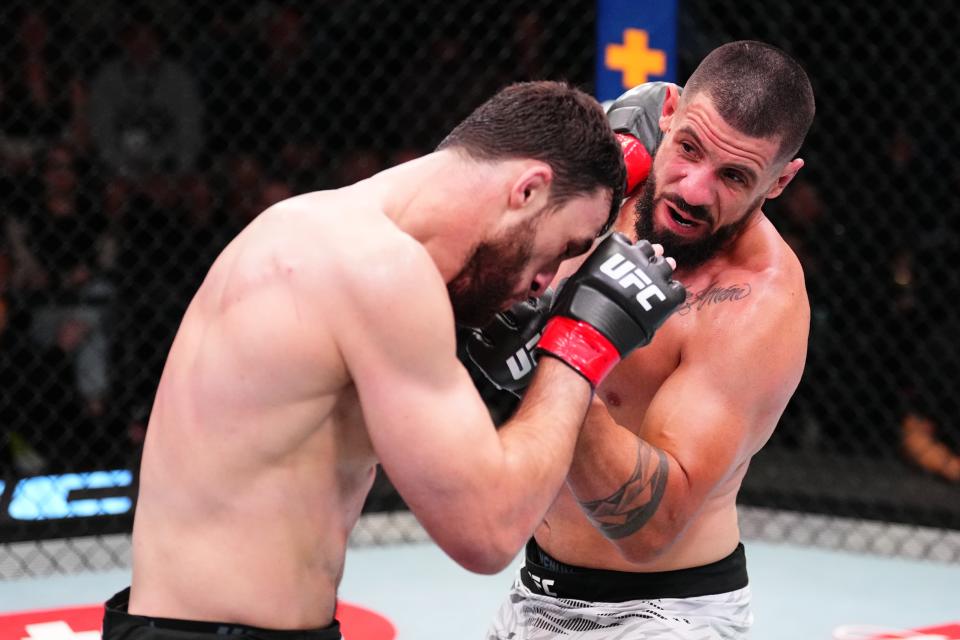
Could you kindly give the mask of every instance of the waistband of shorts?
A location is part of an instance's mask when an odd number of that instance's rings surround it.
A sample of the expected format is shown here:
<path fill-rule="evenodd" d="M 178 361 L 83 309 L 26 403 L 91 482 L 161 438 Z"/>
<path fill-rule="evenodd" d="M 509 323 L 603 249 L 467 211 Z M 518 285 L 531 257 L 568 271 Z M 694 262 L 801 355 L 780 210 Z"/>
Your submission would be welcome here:
<path fill-rule="evenodd" d="M 190 638 L 204 636 L 231 636 L 243 638 L 252 637 L 264 640 L 342 640 L 339 623 L 336 619 L 328 626 L 321 628 L 293 630 L 279 630 L 267 629 L 234 623 L 172 619 L 130 614 L 128 610 L 130 587 L 114 595 L 106 602 L 103 626 L 103 640 L 126 637 L 128 633 L 137 628 L 148 628 L 153 631 L 157 632 L 155 637 L 163 637 L 162 631 L 167 630 L 177 633 L 177 638 L 184 638 L 183 634 L 190 634 Z"/>
<path fill-rule="evenodd" d="M 748 581 L 744 546 L 741 542 L 728 557 L 703 566 L 659 572 L 627 572 L 580 567 L 563 563 L 551 557 L 532 539 L 527 543 L 525 564 L 520 571 L 520 579 L 525 586 L 535 593 L 561 598 L 600 602 L 619 602 L 668 598 L 686 598 L 713 595 L 735 591 L 747 587 Z"/>

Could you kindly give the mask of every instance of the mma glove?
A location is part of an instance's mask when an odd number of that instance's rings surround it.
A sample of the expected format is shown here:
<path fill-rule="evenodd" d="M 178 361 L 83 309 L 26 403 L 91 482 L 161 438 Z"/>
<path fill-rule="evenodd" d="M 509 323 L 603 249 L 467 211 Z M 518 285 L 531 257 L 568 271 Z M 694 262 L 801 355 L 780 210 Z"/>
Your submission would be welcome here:
<path fill-rule="evenodd" d="M 657 330 L 685 299 L 686 291 L 680 283 L 672 279 L 673 267 L 662 257 L 656 256 L 652 245 L 644 239 L 633 245 L 625 235 L 615 232 L 599 244 L 587 260 L 565 283 L 550 311 L 550 318 L 536 347 L 537 354 L 550 356 L 561 360 L 585 378 L 594 390 L 614 366 L 632 350 L 649 343 Z"/>
<path fill-rule="evenodd" d="M 633 195 L 646 180 L 652 167 L 652 159 L 663 137 L 659 122 L 669 83 L 661 82 L 649 82 L 637 86 L 622 95 L 612 103 L 607 111 L 608 121 L 622 147 L 627 173 L 626 197 Z"/>
<path fill-rule="evenodd" d="M 508 391 L 520 398 L 529 384 L 536 366 L 535 347 L 547 322 L 552 301 L 554 297 L 554 291 L 548 288 L 541 297 L 528 299 L 514 305 L 508 310 L 498 313 L 490 323 L 481 329 L 472 330 L 466 341 L 466 349 L 470 360 L 494 386 L 501 390 Z"/>
<path fill-rule="evenodd" d="M 520 398 L 529 384 L 536 366 L 536 345 L 547 322 L 554 291 L 549 290 L 539 299 L 532 299 L 516 304 L 507 311 L 499 313 L 492 322 L 482 329 L 470 331 L 465 349 L 471 362 L 498 389 L 508 391 Z M 659 125 L 668 84 L 663 82 L 651 82 L 639 85 L 625 93 L 612 103 L 607 112 L 607 118 L 621 145 L 627 170 L 627 186 L 625 194 L 628 198 L 646 181 L 652 166 L 652 157 L 663 138 Z M 653 332 L 670 314 L 672 307 L 655 326 L 651 323 L 645 325 L 650 332 L 643 345 L 652 337 Z M 673 291 L 672 286 L 680 287 L 680 302 L 685 294 L 679 284 L 670 280 L 670 284 L 664 282 L 664 291 Z M 649 258 L 637 259 L 637 265 L 652 263 Z M 622 236 L 627 245 L 635 249 L 641 245 L 633 246 Z M 652 249 L 648 243 L 644 243 L 653 257 Z M 668 270 L 670 265 L 658 258 Z M 598 253 L 606 242 L 597 247 Z"/>

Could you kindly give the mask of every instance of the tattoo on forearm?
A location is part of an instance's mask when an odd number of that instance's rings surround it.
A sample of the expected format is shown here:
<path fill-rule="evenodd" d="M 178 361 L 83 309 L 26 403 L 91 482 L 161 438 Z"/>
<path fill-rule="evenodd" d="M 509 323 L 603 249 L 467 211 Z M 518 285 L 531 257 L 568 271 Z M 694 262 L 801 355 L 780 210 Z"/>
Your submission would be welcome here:
<path fill-rule="evenodd" d="M 684 315 L 694 310 L 700 310 L 709 305 L 714 305 L 724 302 L 736 302 L 749 296 L 752 290 L 750 283 L 743 283 L 726 286 L 718 286 L 714 285 L 697 292 L 688 291 L 685 302 L 676 310 L 679 315 Z"/>
<path fill-rule="evenodd" d="M 638 453 L 636 466 L 631 476 L 618 490 L 608 497 L 600 500 L 580 502 L 582 507 L 588 516 L 608 538 L 617 539 L 631 535 L 641 528 L 655 515 L 663 497 L 667 482 L 669 465 L 665 454 L 662 450 L 642 444 Z"/>

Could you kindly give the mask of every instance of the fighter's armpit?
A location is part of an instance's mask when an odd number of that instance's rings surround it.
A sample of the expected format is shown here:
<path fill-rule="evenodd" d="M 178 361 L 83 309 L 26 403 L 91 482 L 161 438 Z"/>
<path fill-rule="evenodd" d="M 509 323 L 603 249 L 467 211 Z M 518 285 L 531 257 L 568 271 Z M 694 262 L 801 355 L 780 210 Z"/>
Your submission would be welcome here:
<path fill-rule="evenodd" d="M 631 535 L 640 529 L 656 514 L 662 500 L 668 479 L 669 464 L 665 453 L 661 449 L 642 443 L 638 450 L 636 465 L 632 474 L 614 493 L 603 499 L 591 501 L 584 501 L 580 503 L 584 511 L 606 537 L 614 540 Z"/>

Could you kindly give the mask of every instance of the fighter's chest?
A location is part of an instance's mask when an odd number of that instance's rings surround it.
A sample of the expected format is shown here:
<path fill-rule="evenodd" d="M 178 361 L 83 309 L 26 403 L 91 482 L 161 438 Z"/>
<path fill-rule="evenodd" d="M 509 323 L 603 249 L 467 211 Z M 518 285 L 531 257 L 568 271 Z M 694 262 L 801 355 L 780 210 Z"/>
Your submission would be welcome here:
<path fill-rule="evenodd" d="M 650 344 L 634 351 L 618 364 L 598 389 L 599 396 L 605 403 L 613 418 L 628 428 L 638 428 L 650 404 L 667 379 L 677 370 L 684 353 L 685 346 L 697 328 L 697 318 L 687 314 L 681 315 L 675 313 L 658 331 Z"/>

